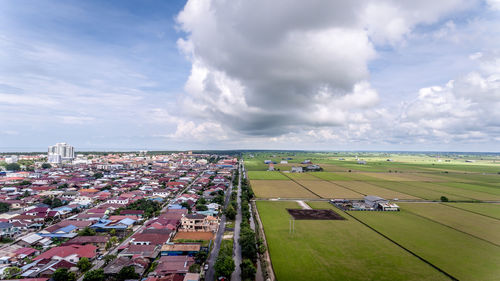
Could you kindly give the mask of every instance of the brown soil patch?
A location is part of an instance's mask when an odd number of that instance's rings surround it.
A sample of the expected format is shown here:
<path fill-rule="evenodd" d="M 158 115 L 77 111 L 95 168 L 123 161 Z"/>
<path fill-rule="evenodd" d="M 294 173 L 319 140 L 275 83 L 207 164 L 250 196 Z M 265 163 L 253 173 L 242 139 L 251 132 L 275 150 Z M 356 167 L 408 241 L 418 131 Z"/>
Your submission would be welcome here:
<path fill-rule="evenodd" d="M 332 210 L 328 209 L 313 209 L 315 210 L 309 209 L 287 209 L 287 210 L 292 217 L 297 220 L 345 220 L 345 218 L 341 216 Z"/>

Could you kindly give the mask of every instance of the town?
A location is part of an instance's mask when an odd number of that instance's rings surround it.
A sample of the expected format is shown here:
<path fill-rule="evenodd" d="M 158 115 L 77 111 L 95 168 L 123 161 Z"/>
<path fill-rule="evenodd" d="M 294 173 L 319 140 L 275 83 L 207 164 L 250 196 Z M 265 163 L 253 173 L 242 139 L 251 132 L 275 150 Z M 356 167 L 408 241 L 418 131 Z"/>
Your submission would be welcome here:
<path fill-rule="evenodd" d="M 231 257 L 229 266 L 216 264 L 226 262 L 222 247 L 229 246 L 232 256 L 233 240 L 238 244 L 239 225 L 235 225 L 235 216 L 241 217 L 236 198 L 240 184 L 240 164 L 237 158 L 227 155 L 196 154 L 191 152 L 165 153 L 152 154 L 145 151 L 129 153 L 76 153 L 73 147 L 64 142 L 49 147 L 48 154 L 0 155 L 0 206 L 1 210 L 0 219 L 0 276 L 4 279 L 23 279 L 37 281 L 52 279 L 56 281 L 69 280 L 85 281 L 143 279 L 150 281 L 169 280 L 213 280 L 222 276 L 229 277 L 235 267 Z"/>

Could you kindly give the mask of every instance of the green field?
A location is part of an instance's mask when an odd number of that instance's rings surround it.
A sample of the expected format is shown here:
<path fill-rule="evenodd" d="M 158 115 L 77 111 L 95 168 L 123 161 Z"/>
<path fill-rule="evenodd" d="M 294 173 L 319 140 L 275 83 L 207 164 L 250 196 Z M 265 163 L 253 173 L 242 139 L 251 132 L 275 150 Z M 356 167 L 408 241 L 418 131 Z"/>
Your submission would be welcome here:
<path fill-rule="evenodd" d="M 500 221 L 492 218 L 455 208 L 442 204 L 414 203 L 399 203 L 400 207 L 405 210 L 418 215 L 450 227 L 500 246 Z"/>
<path fill-rule="evenodd" d="M 469 211 L 474 213 L 483 215 L 489 217 L 495 218 L 499 220 L 500 220 L 500 204 L 484 203 L 446 203 L 446 205 L 453 207 L 458 208 Z"/>
<path fill-rule="evenodd" d="M 444 275 L 355 220 L 351 218 L 341 221 L 319 221 L 309 220 L 295 221 L 295 234 L 289 235 L 289 217 L 286 208 L 300 208 L 296 202 L 280 202 L 258 201 L 257 206 L 264 228 L 274 271 L 278 280 L 450 280 Z M 309 203 L 314 208 L 333 208 L 330 204 L 323 202 Z"/>
<path fill-rule="evenodd" d="M 376 195 L 388 199 L 392 199 L 396 198 L 401 199 L 420 199 L 420 198 L 404 193 L 385 188 L 365 182 L 359 181 L 339 181 L 335 183 L 341 186 L 355 191 L 364 195 Z"/>
<path fill-rule="evenodd" d="M 385 181 L 376 181 L 374 182 L 368 182 L 370 183 L 384 188 L 393 190 L 407 194 L 424 199 L 428 200 L 432 200 L 439 201 L 442 196 L 446 196 L 449 200 L 464 201 L 470 201 L 473 199 L 444 192 L 430 188 L 426 187 L 428 183 L 422 182 L 418 183 Z"/>
<path fill-rule="evenodd" d="M 290 178 L 288 178 L 279 172 L 275 171 L 248 171 L 247 175 L 250 180 L 287 180 Z"/>
<path fill-rule="evenodd" d="M 500 247 L 496 246 L 465 233 L 463 233 L 441 224 L 402 209 L 400 212 L 349 212 L 354 216 L 383 234 L 460 280 L 498 280 L 500 273 Z"/>
<path fill-rule="evenodd" d="M 309 181 L 307 180 L 297 181 L 297 182 L 306 187 L 313 192 L 319 195 L 320 197 L 333 199 L 334 198 L 345 198 L 352 199 L 356 198 L 360 199 L 364 197 L 364 195 L 354 191 L 350 190 L 332 182 L 317 180 Z"/>

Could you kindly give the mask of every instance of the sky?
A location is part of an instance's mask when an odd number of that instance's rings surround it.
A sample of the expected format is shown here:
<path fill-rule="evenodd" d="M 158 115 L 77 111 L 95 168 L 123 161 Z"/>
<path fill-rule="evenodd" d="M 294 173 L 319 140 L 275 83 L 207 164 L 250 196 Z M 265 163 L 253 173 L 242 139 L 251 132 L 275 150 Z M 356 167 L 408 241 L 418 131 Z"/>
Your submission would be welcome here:
<path fill-rule="evenodd" d="M 280 149 L 315 150 L 500 151 L 500 1 L 452 0 L 429 1 L 368 0 L 364 1 L 296 0 L 194 0 L 98 1 L 0 0 L 0 151 L 43 151 L 57 142 L 67 142 L 80 151 L 99 150 Z"/>

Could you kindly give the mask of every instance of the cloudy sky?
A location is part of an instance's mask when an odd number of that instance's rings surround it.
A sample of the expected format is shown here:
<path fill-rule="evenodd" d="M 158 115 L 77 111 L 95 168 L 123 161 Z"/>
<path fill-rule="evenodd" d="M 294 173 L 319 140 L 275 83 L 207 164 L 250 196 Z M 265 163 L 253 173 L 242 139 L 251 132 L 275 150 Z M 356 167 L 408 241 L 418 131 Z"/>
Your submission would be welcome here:
<path fill-rule="evenodd" d="M 0 151 L 40 151 L 57 142 L 68 142 L 79 150 L 188 149 L 260 149 L 500 151 L 500 1 L 447 0 L 433 1 L 368 0 L 364 1 L 217 0 L 77 1 L 0 0 Z"/>

